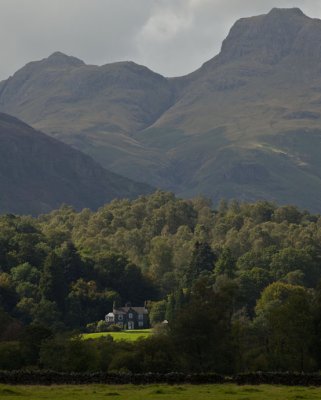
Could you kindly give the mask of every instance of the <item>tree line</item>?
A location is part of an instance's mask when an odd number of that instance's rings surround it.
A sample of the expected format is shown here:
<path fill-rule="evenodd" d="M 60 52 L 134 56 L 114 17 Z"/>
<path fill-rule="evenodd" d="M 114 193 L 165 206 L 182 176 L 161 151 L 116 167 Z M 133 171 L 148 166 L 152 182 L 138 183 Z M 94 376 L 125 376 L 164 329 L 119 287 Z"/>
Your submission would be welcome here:
<path fill-rule="evenodd" d="M 291 206 L 281 206 L 263 200 L 255 203 L 222 202 L 215 208 L 208 199 L 181 200 L 170 193 L 159 191 L 135 200 L 115 200 L 95 212 L 86 209 L 79 213 L 67 206 L 37 218 L 27 216 L 5 215 L 0 217 L 0 341 L 0 368 L 18 368 L 30 365 L 61 370 L 90 370 L 146 372 L 190 371 L 210 371 L 222 373 L 262 370 L 278 370 L 312 371 L 320 369 L 321 359 L 320 331 L 321 327 L 321 217 Z M 75 334 L 103 318 L 114 302 L 141 305 L 149 300 L 150 319 L 157 333 L 150 338 L 136 343 L 117 343 L 108 338 L 92 341 L 78 340 Z M 169 322 L 166 329 L 161 323 L 165 318 Z"/>

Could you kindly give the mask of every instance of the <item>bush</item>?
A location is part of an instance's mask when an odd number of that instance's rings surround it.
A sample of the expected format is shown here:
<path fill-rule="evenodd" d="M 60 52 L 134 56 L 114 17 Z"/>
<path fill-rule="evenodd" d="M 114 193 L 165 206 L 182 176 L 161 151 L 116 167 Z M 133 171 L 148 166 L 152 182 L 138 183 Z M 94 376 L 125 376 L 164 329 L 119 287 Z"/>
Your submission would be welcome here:
<path fill-rule="evenodd" d="M 86 332 L 90 333 L 103 332 L 117 332 L 122 330 L 122 329 L 119 325 L 115 324 L 111 325 L 107 324 L 104 320 L 99 320 L 101 321 L 91 323 L 86 325 Z"/>
<path fill-rule="evenodd" d="M 97 324 L 95 321 L 94 323 L 90 323 L 86 325 L 86 332 L 91 333 L 95 333 L 97 328 Z"/>
<path fill-rule="evenodd" d="M 43 367 L 53 369 L 57 371 L 68 371 L 79 372 L 96 371 L 100 370 L 100 355 L 94 341 L 83 340 L 80 338 L 73 338 L 61 335 L 47 340 L 42 343 L 40 353 L 40 363 Z"/>
<path fill-rule="evenodd" d="M 103 320 L 99 321 L 98 321 L 97 325 L 96 332 L 107 332 L 108 330 L 108 324 Z"/>
<path fill-rule="evenodd" d="M 109 332 L 118 332 L 122 331 L 122 329 L 119 325 L 115 324 L 113 324 L 109 326 L 108 329 Z"/>

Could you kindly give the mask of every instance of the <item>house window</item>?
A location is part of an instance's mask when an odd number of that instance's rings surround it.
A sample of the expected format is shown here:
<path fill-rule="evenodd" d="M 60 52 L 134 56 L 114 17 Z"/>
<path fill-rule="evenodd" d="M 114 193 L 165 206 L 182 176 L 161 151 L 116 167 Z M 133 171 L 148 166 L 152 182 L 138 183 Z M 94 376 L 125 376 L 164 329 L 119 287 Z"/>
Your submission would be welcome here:
<path fill-rule="evenodd" d="M 131 313 L 129 313 L 128 317 L 129 315 L 129 319 L 132 319 L 133 318 L 133 314 Z"/>
<path fill-rule="evenodd" d="M 138 324 L 139 327 L 143 327 L 144 325 L 143 321 L 139 321 Z"/>
<path fill-rule="evenodd" d="M 138 317 L 139 320 L 143 320 L 144 317 L 143 314 L 139 314 Z"/>
<path fill-rule="evenodd" d="M 123 315 L 118 315 L 118 320 L 122 321 L 123 319 Z"/>

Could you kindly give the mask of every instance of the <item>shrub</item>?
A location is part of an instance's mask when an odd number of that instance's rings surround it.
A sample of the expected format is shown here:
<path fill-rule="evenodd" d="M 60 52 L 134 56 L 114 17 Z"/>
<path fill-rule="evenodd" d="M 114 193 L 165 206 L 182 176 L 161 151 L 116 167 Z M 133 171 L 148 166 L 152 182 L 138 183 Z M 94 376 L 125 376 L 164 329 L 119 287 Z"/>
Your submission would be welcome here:
<path fill-rule="evenodd" d="M 116 324 L 113 324 L 109 326 L 108 329 L 109 332 L 118 332 L 122 330 L 122 328 L 120 326 Z"/>
<path fill-rule="evenodd" d="M 108 330 L 108 324 L 103 320 L 99 321 L 98 321 L 96 329 L 96 332 L 107 332 Z"/>
<path fill-rule="evenodd" d="M 97 328 L 97 324 L 95 321 L 94 323 L 90 323 L 86 325 L 86 332 L 91 333 L 95 333 Z"/>

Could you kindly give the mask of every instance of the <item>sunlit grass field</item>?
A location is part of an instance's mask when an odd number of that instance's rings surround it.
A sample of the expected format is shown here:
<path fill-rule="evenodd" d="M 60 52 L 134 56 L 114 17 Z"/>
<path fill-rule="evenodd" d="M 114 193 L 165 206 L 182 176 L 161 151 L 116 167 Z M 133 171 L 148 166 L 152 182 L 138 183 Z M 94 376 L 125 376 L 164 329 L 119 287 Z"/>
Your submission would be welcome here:
<path fill-rule="evenodd" d="M 94 339 L 109 335 L 113 337 L 116 341 L 122 340 L 131 341 L 135 341 L 140 338 L 145 338 L 151 335 L 153 330 L 149 329 L 144 329 L 146 330 L 133 330 L 117 332 L 111 332 L 95 333 L 83 334 L 82 337 L 84 339 Z"/>
<path fill-rule="evenodd" d="M 0 385 L 0 400 L 19 400 L 23 399 L 38 400 L 42 399 L 55 400 L 100 400 L 107 399 L 128 400 L 154 400 L 158 399 L 167 400 L 253 400 L 293 400 L 304 399 L 308 400 L 321 399 L 321 388 L 288 387 L 274 386 L 249 386 L 223 385 L 199 385 L 195 386 L 187 385 L 174 386 L 162 385 L 134 386 L 130 385 L 118 386 L 112 385 L 62 386 L 51 386 L 47 387 L 39 386 L 16 386 Z"/>

